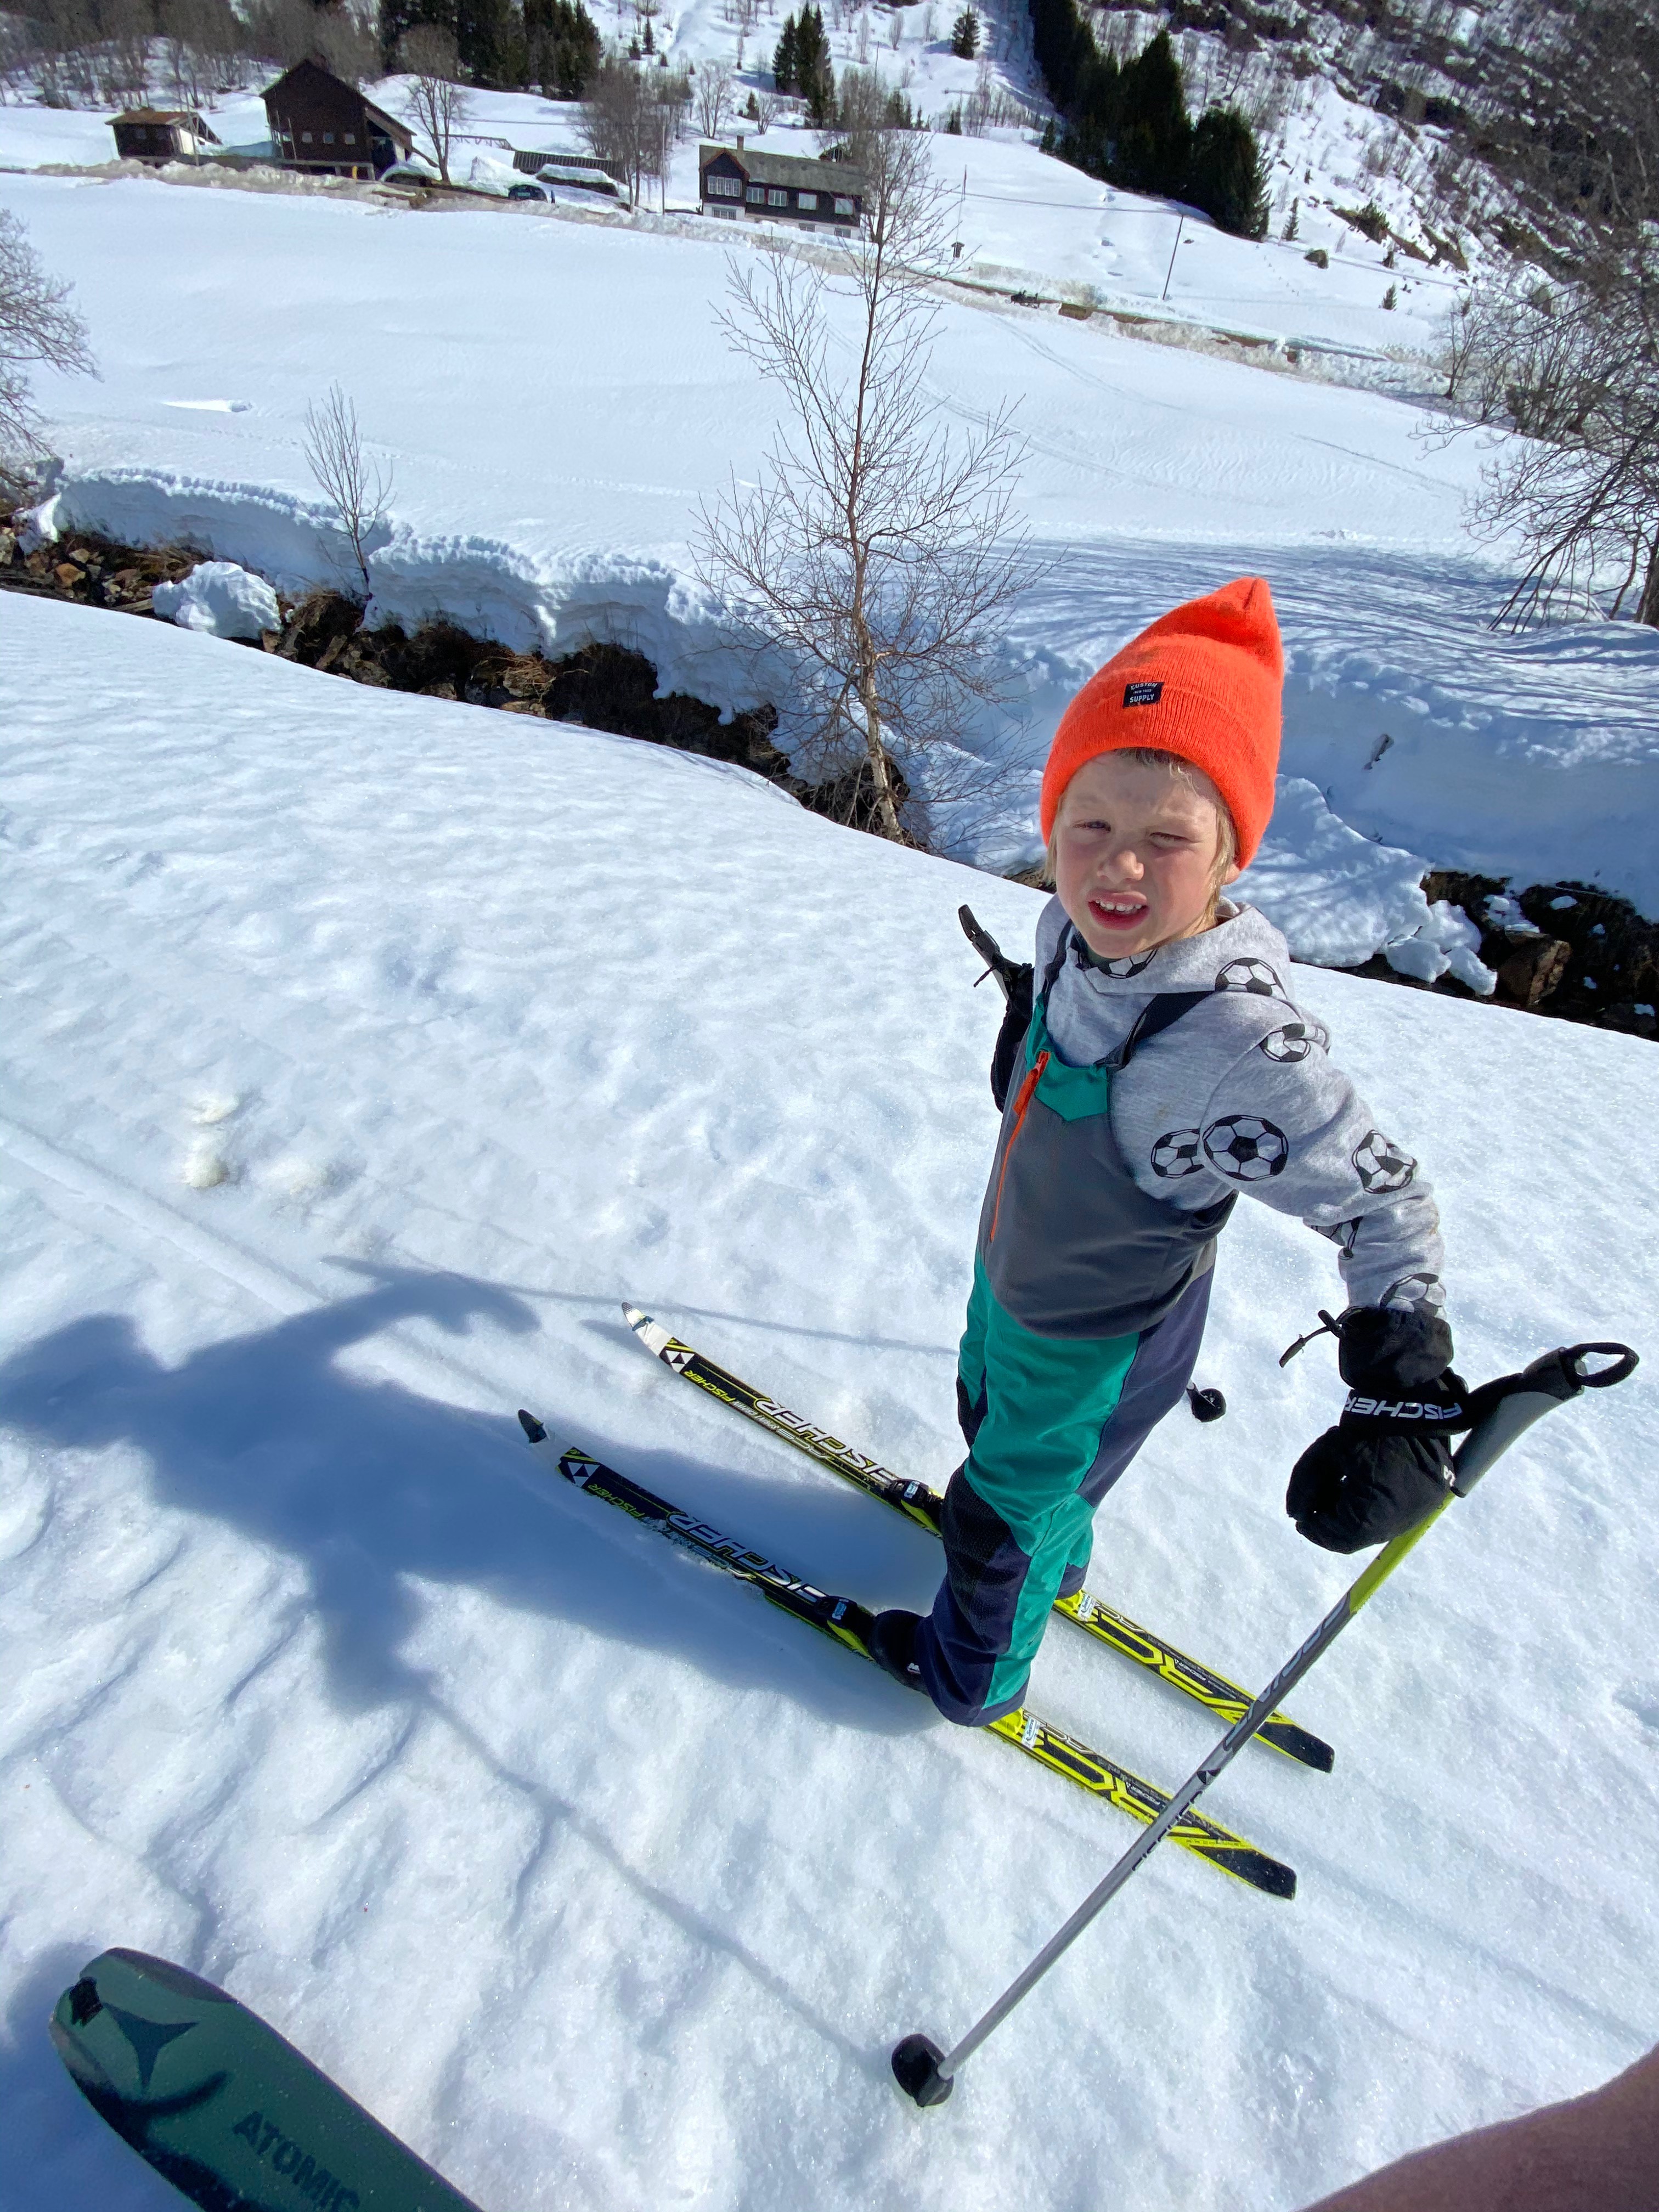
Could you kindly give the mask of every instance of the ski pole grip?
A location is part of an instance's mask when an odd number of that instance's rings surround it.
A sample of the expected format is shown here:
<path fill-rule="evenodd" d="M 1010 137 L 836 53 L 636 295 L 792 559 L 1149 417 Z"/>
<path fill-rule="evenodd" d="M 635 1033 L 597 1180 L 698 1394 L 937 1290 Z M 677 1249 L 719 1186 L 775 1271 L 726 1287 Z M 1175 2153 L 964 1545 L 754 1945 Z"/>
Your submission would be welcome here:
<path fill-rule="evenodd" d="M 1470 1432 L 1453 1457 L 1454 1491 L 1466 1497 L 1503 1453 L 1545 1413 L 1589 1389 L 1607 1388 L 1627 1379 L 1639 1361 L 1632 1349 L 1617 1342 L 1591 1342 L 1552 1351 L 1539 1357 L 1518 1375 L 1500 1378 L 1472 1394 L 1471 1407 L 1476 1416 Z M 1591 1370 L 1584 1363 L 1593 1358 L 1609 1358 L 1613 1364 Z"/>
<path fill-rule="evenodd" d="M 1000 948 L 975 915 L 970 907 L 964 903 L 958 908 L 958 920 L 964 934 L 979 957 L 994 969 L 1004 961 Z"/>

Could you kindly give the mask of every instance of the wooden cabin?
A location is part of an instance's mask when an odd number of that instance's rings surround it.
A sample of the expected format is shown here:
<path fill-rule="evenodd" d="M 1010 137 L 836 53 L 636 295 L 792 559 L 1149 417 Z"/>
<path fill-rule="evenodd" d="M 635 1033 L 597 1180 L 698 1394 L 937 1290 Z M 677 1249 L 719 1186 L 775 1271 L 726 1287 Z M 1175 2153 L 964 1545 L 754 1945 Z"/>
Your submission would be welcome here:
<path fill-rule="evenodd" d="M 200 161 L 204 147 L 218 147 L 220 140 L 196 112 L 141 107 L 129 110 L 112 118 L 118 157 L 160 163 L 178 160 Z"/>
<path fill-rule="evenodd" d="M 740 138 L 735 149 L 704 143 L 699 149 L 701 210 L 708 215 L 783 222 L 813 229 L 852 230 L 861 219 L 865 183 L 860 173 L 843 163 L 746 150 Z"/>
<path fill-rule="evenodd" d="M 301 171 L 368 179 L 378 176 L 394 163 L 409 158 L 415 141 L 408 126 L 369 102 L 357 88 L 339 78 L 314 58 L 299 62 L 263 94 L 275 157 L 280 166 Z"/>

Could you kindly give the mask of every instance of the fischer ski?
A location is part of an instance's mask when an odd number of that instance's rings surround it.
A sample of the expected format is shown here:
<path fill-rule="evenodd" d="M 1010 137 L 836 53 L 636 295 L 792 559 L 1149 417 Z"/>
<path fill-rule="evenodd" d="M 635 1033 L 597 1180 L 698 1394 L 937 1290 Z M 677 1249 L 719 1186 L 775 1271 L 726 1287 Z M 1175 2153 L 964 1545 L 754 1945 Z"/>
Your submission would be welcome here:
<path fill-rule="evenodd" d="M 873 1613 L 856 1601 L 823 1591 L 573 1446 L 557 1447 L 539 1419 L 520 1409 L 518 1420 L 537 1455 L 579 1492 L 608 1503 L 705 1562 L 757 1589 L 770 1604 L 867 1660 Z M 1094 1796 L 1104 1798 L 1145 1826 L 1155 1820 L 1170 1803 L 1167 1793 L 1021 1708 L 985 1729 Z M 1291 1899 L 1296 1893 L 1296 1874 L 1291 1868 L 1202 1815 L 1181 1819 L 1169 1832 L 1172 1840 L 1199 1857 L 1267 1895 Z"/>
<path fill-rule="evenodd" d="M 800 1449 L 815 1461 L 939 1535 L 943 1498 L 929 1486 L 898 1475 L 740 1379 L 672 1334 L 638 1308 L 624 1304 L 623 1314 L 638 1339 L 674 1372 Z M 1164 1680 L 1230 1723 L 1240 1718 L 1251 1705 L 1250 1692 L 1085 1591 L 1057 1601 L 1054 1609 L 1118 1653 L 1157 1673 Z M 1332 1747 L 1283 1713 L 1275 1713 L 1259 1731 L 1261 1740 L 1308 1768 L 1329 1772 L 1335 1759 Z"/>

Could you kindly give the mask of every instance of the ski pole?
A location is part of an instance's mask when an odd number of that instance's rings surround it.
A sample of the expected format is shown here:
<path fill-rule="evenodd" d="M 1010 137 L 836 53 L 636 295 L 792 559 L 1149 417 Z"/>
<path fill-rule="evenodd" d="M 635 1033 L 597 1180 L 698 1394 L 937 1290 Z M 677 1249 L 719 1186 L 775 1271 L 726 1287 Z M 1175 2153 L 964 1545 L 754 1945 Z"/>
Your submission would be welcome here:
<path fill-rule="evenodd" d="M 1092 1921 L 1314 1665 L 1456 1497 L 1465 1497 L 1522 1433 L 1551 1408 L 1589 1389 L 1609 1387 L 1627 1378 L 1638 1364 L 1638 1354 L 1622 1344 L 1596 1342 L 1543 1353 L 1521 1373 L 1495 1379 L 1471 1395 L 1472 1426 L 1453 1459 L 1453 1480 L 1446 1498 L 1421 1522 L 1389 1542 L 1294 1654 L 1065 1923 L 959 2042 L 946 2053 L 925 2034 L 908 2034 L 893 2049 L 890 2066 L 900 2087 L 921 2107 L 941 2103 L 951 2095 L 956 2073 Z M 1591 1372 L 1583 1364 L 1591 1356 L 1612 1358 L 1613 1365 Z"/>

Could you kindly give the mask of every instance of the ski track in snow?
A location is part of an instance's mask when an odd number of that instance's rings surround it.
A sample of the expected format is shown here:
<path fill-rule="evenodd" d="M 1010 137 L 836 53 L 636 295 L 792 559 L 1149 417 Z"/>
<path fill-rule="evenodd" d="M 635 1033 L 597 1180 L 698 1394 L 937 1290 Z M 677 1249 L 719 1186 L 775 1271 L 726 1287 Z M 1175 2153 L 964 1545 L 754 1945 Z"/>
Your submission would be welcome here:
<path fill-rule="evenodd" d="M 0 599 L 9 1012 L 0 1177 L 13 1285 L 0 1360 L 5 1852 L 0 1866 L 8 2204 L 160 2208 L 167 2192 L 79 2106 L 40 2029 L 52 1998 L 107 1942 L 174 1955 L 253 2004 L 483 2206 L 1002 2204 L 1289 2207 L 1419 2142 L 1589 2086 L 1651 2037 L 1655 1557 L 1638 1500 L 1659 1435 L 1652 1375 L 1550 1418 L 1419 1552 L 1293 1703 L 1339 1751 L 1329 1778 L 1252 1753 L 1218 1784 L 1212 1810 L 1300 1869 L 1301 1898 L 1280 1907 L 1164 1852 L 975 2063 L 945 2112 L 917 2116 L 884 2073 L 899 2033 L 959 2033 L 1130 1838 L 1129 1825 L 994 1744 L 945 1727 L 853 1660 L 548 1477 L 518 1440 L 515 1406 L 818 1583 L 877 1602 L 926 1601 L 938 1547 L 664 1373 L 621 1322 L 625 1297 L 892 1465 L 939 1483 L 953 1463 L 952 1358 L 993 1117 L 983 1073 L 996 1018 L 954 919 L 963 896 L 1014 946 L 1040 909 L 1036 894 L 834 829 L 743 773 L 599 734 L 361 690 L 198 635 L 14 597 Z M 1389 1131 L 1421 1157 L 1443 1194 L 1461 1365 L 1478 1377 L 1580 1334 L 1653 1343 L 1649 1046 L 1303 969 L 1297 981 Z M 1201 1376 L 1228 1393 L 1224 1424 L 1166 1423 L 1101 1516 L 1092 1586 L 1243 1680 L 1266 1679 L 1352 1572 L 1295 1540 L 1279 1506 L 1286 1468 L 1340 1400 L 1328 1356 L 1273 1362 L 1337 1283 L 1325 1242 L 1247 1204 L 1228 1232 Z M 1041 1655 L 1033 1705 L 1167 1784 L 1210 1745 L 1208 1717 L 1060 1628 Z"/>

